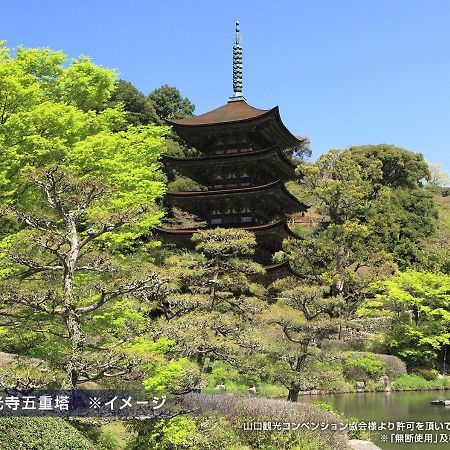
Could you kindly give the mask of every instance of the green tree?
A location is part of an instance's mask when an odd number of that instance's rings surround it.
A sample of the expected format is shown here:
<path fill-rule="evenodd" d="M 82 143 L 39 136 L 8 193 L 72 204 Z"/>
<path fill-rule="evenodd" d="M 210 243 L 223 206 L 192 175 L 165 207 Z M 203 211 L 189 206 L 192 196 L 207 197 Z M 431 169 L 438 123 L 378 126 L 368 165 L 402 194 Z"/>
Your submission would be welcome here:
<path fill-rule="evenodd" d="M 295 268 L 306 275 L 330 284 L 335 294 L 357 300 L 362 287 L 381 275 L 389 274 L 396 263 L 403 267 L 410 265 L 419 258 L 419 250 L 422 243 L 435 233 L 437 214 L 435 202 L 431 194 L 421 186 L 421 180 L 430 175 L 422 156 L 397 147 L 382 145 L 357 147 L 342 151 L 332 150 L 319 158 L 316 164 L 303 163 L 296 169 L 301 178 L 300 186 L 305 196 L 311 199 L 324 218 L 322 224 L 316 228 L 311 237 L 299 242 L 290 244 L 289 248 Z"/>
<path fill-rule="evenodd" d="M 257 316 L 264 308 L 265 289 L 255 279 L 263 273 L 262 267 L 251 260 L 256 243 L 253 235 L 245 230 L 216 228 L 195 233 L 192 239 L 196 245 L 196 252 L 169 255 L 163 262 L 170 272 L 171 290 L 164 292 L 159 300 L 154 301 L 154 315 L 160 313 L 162 317 L 155 331 L 177 341 L 173 351 L 175 356 L 186 356 L 196 361 L 202 369 L 207 361 L 224 360 L 236 366 L 243 354 L 251 353 L 256 344 L 250 335 Z"/>
<path fill-rule="evenodd" d="M 195 106 L 187 97 L 183 98 L 177 88 L 169 85 L 164 85 L 149 94 L 148 98 L 153 105 L 161 124 L 163 124 L 165 119 L 179 119 L 192 116 L 195 108 Z"/>
<path fill-rule="evenodd" d="M 251 259 L 254 253 L 256 242 L 254 235 L 244 230 L 216 228 L 195 233 L 191 239 L 196 245 L 195 250 L 201 253 L 205 258 L 198 267 L 200 273 L 199 284 L 207 290 L 209 297 L 209 304 L 208 309 L 212 311 L 221 304 L 225 303 L 232 308 L 239 308 L 239 296 L 251 292 L 252 286 L 248 276 L 262 273 L 262 267 Z"/>
<path fill-rule="evenodd" d="M 323 216 L 323 221 L 302 241 L 287 241 L 284 252 L 275 256 L 279 262 L 288 258 L 295 269 L 312 282 L 330 286 L 330 295 L 344 299 L 338 312 L 342 320 L 340 337 L 344 337 L 344 327 L 353 325 L 351 321 L 359 302 L 370 292 L 370 283 L 393 274 L 397 266 L 408 267 L 421 260 L 421 246 L 435 234 L 437 219 L 437 211 L 435 201 L 431 193 L 421 185 L 430 176 L 427 165 L 422 156 L 391 145 L 354 147 L 346 150 L 332 150 L 321 156 L 315 164 L 302 163 L 296 168 L 300 178 L 297 195 L 304 195 Z"/>
<path fill-rule="evenodd" d="M 391 331 L 386 334 L 385 343 L 391 353 L 398 356 L 406 361 L 409 367 L 416 367 L 421 366 L 434 367 L 440 362 L 442 366 L 446 365 L 446 356 L 450 343 L 450 276 L 448 275 L 409 270 L 404 272 L 400 272 L 394 277 L 388 280 L 377 283 L 373 286 L 376 292 L 376 296 L 361 307 L 360 314 L 365 315 L 376 314 L 386 315 L 393 318 L 393 325 Z"/>
<path fill-rule="evenodd" d="M 429 168 L 421 153 L 412 152 L 402 148 L 387 144 L 381 144 L 377 145 L 369 145 L 350 147 L 348 151 L 356 163 L 364 167 L 368 167 L 375 164 L 381 172 L 373 181 L 376 189 L 380 185 L 395 188 L 407 188 L 412 189 L 422 186 L 423 182 L 430 179 L 430 173 Z"/>
<path fill-rule="evenodd" d="M 323 222 L 315 228 L 313 232 L 302 240 L 288 240 L 284 247 L 286 254 L 275 255 L 279 262 L 287 256 L 294 268 L 311 283 L 328 285 L 331 296 L 342 298 L 339 315 L 347 320 L 347 325 L 351 325 L 350 320 L 357 304 L 364 296 L 369 284 L 380 276 L 390 273 L 395 266 L 392 256 L 385 249 L 379 227 L 375 223 L 379 216 L 373 212 L 378 208 L 378 199 L 372 199 L 373 189 L 373 179 L 380 175 L 379 164 L 375 162 L 363 166 L 355 163 L 352 152 L 333 150 L 322 156 L 315 164 L 304 163 L 298 166 L 297 171 L 301 177 L 300 189 L 324 217 Z M 343 338 L 345 322 L 343 320 L 341 334 Z M 379 199 L 385 194 L 381 192 Z"/>
<path fill-rule="evenodd" d="M 275 380 L 283 384 L 288 390 L 288 396 L 287 400 L 297 402 L 300 390 L 308 390 L 310 378 L 307 372 L 308 364 L 314 360 L 323 360 L 330 356 L 320 349 L 321 345 L 325 339 L 333 338 L 338 331 L 339 320 L 336 316 L 335 309 L 339 307 L 340 299 L 335 297 L 325 298 L 326 287 L 302 284 L 291 279 L 279 281 L 277 288 L 281 289 L 277 302 L 268 313 L 268 323 L 276 327 L 267 331 L 264 346 L 270 362 L 274 365 L 273 375 Z"/>
<path fill-rule="evenodd" d="M 134 86 L 129 82 L 122 80 L 117 80 L 115 83 L 115 88 L 111 95 L 109 103 L 113 108 L 119 103 L 123 104 L 123 108 L 127 113 L 127 122 L 132 125 L 141 125 L 156 124 L 159 120 L 154 107 L 150 100 Z"/>
<path fill-rule="evenodd" d="M 450 177 L 445 171 L 441 164 L 437 163 L 428 163 L 428 167 L 430 172 L 430 176 L 429 183 L 435 186 L 441 186 L 441 187 L 450 185 Z"/>
<path fill-rule="evenodd" d="M 83 381 L 121 374 L 133 365 L 133 360 L 125 358 L 120 344 L 142 333 L 145 323 L 141 304 L 136 298 L 138 293 L 152 291 L 163 282 L 153 270 L 146 254 L 139 250 L 142 237 L 163 215 L 154 202 L 164 194 L 165 180 L 158 162 L 167 128 L 151 127 L 132 127 L 118 132 L 126 120 L 126 112 L 106 106 L 114 87 L 115 74 L 83 57 L 67 65 L 65 54 L 45 49 L 18 49 L 14 56 L 2 48 L 0 63 L 0 93 L 2 109 L 0 176 L 3 228 L 0 244 L 0 314 L 3 343 L 18 347 L 34 356 L 43 356 L 67 371 L 66 384 L 72 387 Z M 26 343 L 15 333 L 18 326 L 25 330 Z"/>

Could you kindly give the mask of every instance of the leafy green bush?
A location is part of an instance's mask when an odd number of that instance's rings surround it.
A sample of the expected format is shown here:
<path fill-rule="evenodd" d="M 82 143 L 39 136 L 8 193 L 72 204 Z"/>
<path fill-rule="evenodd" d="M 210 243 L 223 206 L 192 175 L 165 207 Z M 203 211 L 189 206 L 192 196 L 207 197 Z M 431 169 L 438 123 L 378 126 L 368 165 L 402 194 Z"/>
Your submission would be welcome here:
<path fill-rule="evenodd" d="M 416 373 L 425 379 L 425 380 L 430 381 L 437 379 L 438 375 L 439 374 L 437 370 L 433 369 L 423 368 L 418 368 L 417 370 L 416 368 Z"/>
<path fill-rule="evenodd" d="M 111 433 L 110 432 L 101 430 L 101 431 L 96 442 L 96 446 L 97 446 L 99 450 L 117 450 L 120 448 L 118 439 Z"/>
<path fill-rule="evenodd" d="M 178 176 L 175 180 L 168 184 L 168 191 L 199 191 L 206 190 L 206 188 L 200 184 L 187 177 L 182 176 Z"/>
<path fill-rule="evenodd" d="M 94 443 L 84 436 L 82 433 L 60 418 L 22 417 L 2 417 L 0 420 L 0 449 L 5 450 L 59 450 L 63 449 L 78 450 L 93 450 L 95 447 Z"/>
<path fill-rule="evenodd" d="M 155 422 L 143 423 L 138 423 L 133 426 L 134 431 L 138 431 L 138 435 L 134 438 L 130 440 L 126 447 L 127 450 L 217 450 L 233 448 L 238 448 L 238 439 L 231 428 L 229 423 L 223 418 L 217 417 L 212 420 L 210 418 L 201 416 L 199 417 L 177 416 L 171 419 L 162 419 Z"/>
<path fill-rule="evenodd" d="M 288 394 L 288 390 L 284 386 L 280 386 L 273 384 L 265 383 L 261 383 L 257 388 L 257 395 L 260 396 L 267 398 L 286 398 Z"/>
<path fill-rule="evenodd" d="M 392 389 L 397 390 L 437 390 L 450 389 L 450 377 L 446 377 L 439 379 L 428 381 L 420 375 L 414 374 L 405 374 L 396 379 L 392 384 Z"/>
<path fill-rule="evenodd" d="M 82 433 L 87 438 L 95 444 L 95 448 L 99 450 L 119 450 L 119 442 L 117 438 L 110 432 L 106 430 L 102 429 L 100 425 L 94 425 L 80 421 L 74 421 L 73 423 L 74 427 Z"/>
<path fill-rule="evenodd" d="M 317 361 L 313 364 L 312 368 L 316 375 L 316 389 L 324 390 L 330 392 L 348 392 L 353 390 L 353 385 L 347 382 L 344 376 L 344 368 L 342 363 L 338 360 L 323 362 Z"/>
<path fill-rule="evenodd" d="M 208 385 L 212 387 L 222 384 L 226 385 L 229 381 L 238 381 L 239 377 L 237 370 L 232 367 L 227 363 L 222 361 L 218 361 L 213 363 L 211 372 L 208 376 Z"/>
<path fill-rule="evenodd" d="M 346 377 L 352 379 L 365 381 L 376 378 L 380 376 L 384 373 L 385 369 L 385 364 L 373 355 L 368 353 L 358 357 L 354 354 L 350 354 L 350 357 L 346 360 L 345 365 L 345 373 Z"/>

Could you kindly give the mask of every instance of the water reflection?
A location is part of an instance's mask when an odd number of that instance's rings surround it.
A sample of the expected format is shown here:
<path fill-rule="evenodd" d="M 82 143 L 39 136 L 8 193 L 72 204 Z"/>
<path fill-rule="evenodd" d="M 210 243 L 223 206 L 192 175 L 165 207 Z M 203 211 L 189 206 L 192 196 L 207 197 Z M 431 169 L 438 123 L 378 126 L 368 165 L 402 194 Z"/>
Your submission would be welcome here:
<path fill-rule="evenodd" d="M 450 407 L 434 406 L 429 403 L 433 400 L 444 398 L 450 399 L 450 391 L 428 391 L 426 392 L 391 392 L 369 393 L 340 394 L 328 395 L 308 396 L 301 400 L 313 402 L 318 401 L 324 401 L 331 404 L 336 410 L 344 412 L 346 416 L 355 417 L 364 422 L 439 422 L 450 422 Z M 380 443 L 380 433 L 372 433 L 372 441 L 384 450 L 406 449 L 417 450 L 450 449 L 450 443 L 435 444 L 417 443 Z M 387 434 L 396 433 L 432 433 L 425 431 L 392 431 Z M 450 437 L 450 431 L 445 429 L 433 432 L 438 434 L 445 433 Z"/>

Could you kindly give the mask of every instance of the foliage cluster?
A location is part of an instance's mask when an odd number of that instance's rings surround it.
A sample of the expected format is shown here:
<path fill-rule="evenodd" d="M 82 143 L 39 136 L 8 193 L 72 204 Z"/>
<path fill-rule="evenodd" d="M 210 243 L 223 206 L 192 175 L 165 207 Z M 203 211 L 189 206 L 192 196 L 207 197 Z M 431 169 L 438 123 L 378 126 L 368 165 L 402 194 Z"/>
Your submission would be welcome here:
<path fill-rule="evenodd" d="M 450 389 L 450 381 L 449 377 L 439 378 L 432 380 L 427 380 L 423 377 L 417 374 L 404 374 L 395 380 L 392 384 L 392 389 L 395 390 L 407 391 L 422 390 L 446 390 Z"/>
<path fill-rule="evenodd" d="M 361 381 L 366 381 L 369 379 L 374 379 L 385 373 L 385 364 L 375 356 L 369 353 L 362 356 L 356 356 L 352 354 L 348 355 L 345 364 L 345 376 L 351 379 Z"/>
<path fill-rule="evenodd" d="M 0 420 L 0 448 L 5 450 L 28 449 L 53 450 L 63 448 L 77 450 L 92 450 L 94 446 L 93 442 L 88 439 L 80 432 L 61 418 L 50 418 L 2 417 Z"/>
<path fill-rule="evenodd" d="M 374 300 L 367 301 L 360 309 L 360 314 L 386 314 L 394 318 L 392 330 L 386 334 L 385 344 L 392 354 L 396 355 L 405 360 L 410 368 L 423 366 L 431 368 L 437 367 L 439 363 L 438 358 L 440 354 L 450 343 L 450 275 L 409 270 L 404 272 L 400 272 L 391 279 L 376 283 L 373 287 L 377 293 Z"/>

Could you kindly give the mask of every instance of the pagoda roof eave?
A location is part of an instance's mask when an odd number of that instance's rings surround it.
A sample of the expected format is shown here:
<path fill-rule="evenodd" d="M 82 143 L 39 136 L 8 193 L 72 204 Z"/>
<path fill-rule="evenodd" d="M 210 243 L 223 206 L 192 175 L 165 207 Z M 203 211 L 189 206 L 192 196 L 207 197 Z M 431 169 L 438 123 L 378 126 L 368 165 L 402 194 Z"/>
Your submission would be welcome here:
<path fill-rule="evenodd" d="M 265 123 L 271 122 L 272 132 L 277 138 L 274 140 L 280 142 L 287 148 L 299 146 L 305 143 L 308 139 L 295 137 L 282 122 L 278 106 L 268 110 L 262 110 L 249 106 L 244 100 L 230 102 L 214 110 L 201 115 L 185 119 L 172 120 L 166 119 L 166 123 L 174 127 L 174 128 L 183 139 L 187 138 L 186 132 L 198 131 L 201 130 L 215 132 L 222 130 L 225 131 L 231 126 L 236 125 L 246 126 L 246 124 L 254 126 Z M 235 105 L 239 105 L 244 104 L 251 110 L 246 113 L 229 111 L 233 107 L 237 109 Z"/>
<path fill-rule="evenodd" d="M 301 202 L 287 190 L 282 180 L 277 180 L 273 182 L 263 185 L 229 189 L 222 189 L 206 191 L 188 191 L 166 192 L 166 198 L 178 198 L 201 197 L 210 197 L 222 195 L 231 195 L 267 191 L 278 188 L 279 189 L 292 200 L 296 202 L 304 208 L 308 210 L 308 206 Z"/>
<path fill-rule="evenodd" d="M 295 239 L 303 239 L 303 238 L 290 229 L 285 219 L 268 224 L 254 225 L 239 228 L 247 231 L 256 233 L 274 230 L 280 227 L 284 230 L 287 235 Z M 188 236 L 200 231 L 205 230 L 201 228 L 174 228 L 154 227 L 155 231 L 162 234 L 169 235 Z"/>
<path fill-rule="evenodd" d="M 238 101 L 229 101 L 226 104 L 200 115 L 182 119 L 166 119 L 166 122 L 170 125 L 185 127 L 197 126 L 206 126 L 223 124 L 238 123 L 243 122 L 270 115 L 277 107 L 267 110 L 259 109 L 247 104 L 246 100 L 242 100 Z"/>
<path fill-rule="evenodd" d="M 291 168 L 295 170 L 296 165 L 290 161 L 282 151 L 277 146 L 273 146 L 265 149 L 248 152 L 241 153 L 213 155 L 204 155 L 196 157 L 180 157 L 169 155 L 162 155 L 163 162 L 172 162 L 176 163 L 191 162 L 195 163 L 201 161 L 217 161 L 246 159 L 250 157 L 269 155 L 271 153 L 277 151 L 281 159 L 288 164 Z"/>
<path fill-rule="evenodd" d="M 186 201 L 190 202 L 196 199 L 202 202 L 226 198 L 232 198 L 238 196 L 252 196 L 255 194 L 262 194 L 270 196 L 277 196 L 278 200 L 274 204 L 281 202 L 279 206 L 283 205 L 284 213 L 303 212 L 308 210 L 308 206 L 299 200 L 288 191 L 281 179 L 264 185 L 227 189 L 222 189 L 203 191 L 189 191 L 167 192 L 165 196 L 166 200 L 170 204 L 186 209 Z M 199 213 L 187 208 L 187 210 L 199 216 Z"/>
<path fill-rule="evenodd" d="M 282 275 L 284 271 L 286 273 L 287 273 L 292 276 L 299 278 L 301 278 L 301 276 L 298 272 L 291 268 L 290 264 L 287 262 L 283 262 L 285 263 L 274 264 L 265 266 L 264 268 L 268 274 L 269 274 L 275 277 L 278 275 Z"/>

